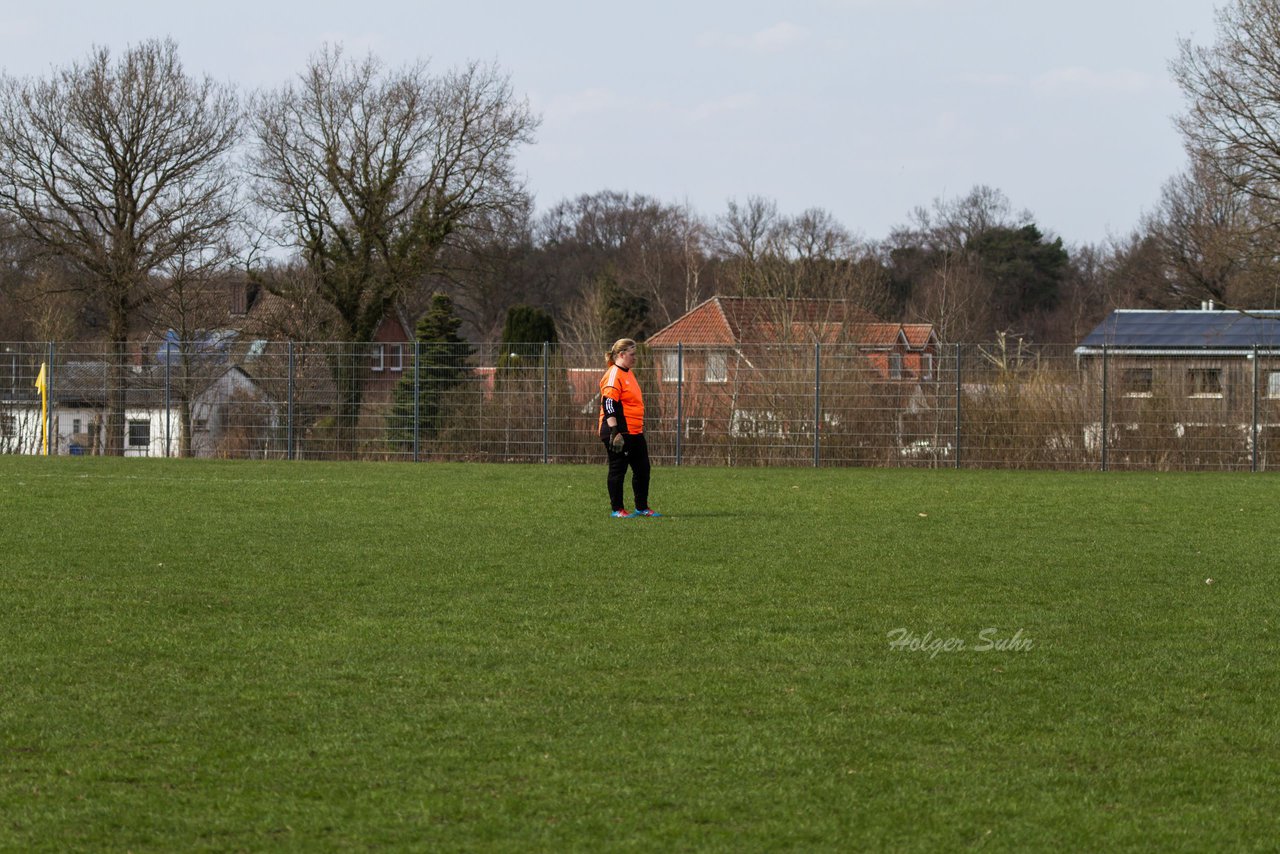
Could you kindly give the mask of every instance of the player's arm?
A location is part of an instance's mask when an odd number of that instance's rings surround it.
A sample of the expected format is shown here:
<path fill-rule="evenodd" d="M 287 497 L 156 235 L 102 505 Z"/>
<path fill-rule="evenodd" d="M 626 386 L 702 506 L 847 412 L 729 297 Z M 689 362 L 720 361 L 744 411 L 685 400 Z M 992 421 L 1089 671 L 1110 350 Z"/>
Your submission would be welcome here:
<path fill-rule="evenodd" d="M 622 450 L 622 436 L 626 431 L 626 423 L 620 396 L 620 390 L 615 387 L 609 386 L 602 391 L 602 403 L 604 418 L 602 428 L 602 439 L 609 441 L 615 450 Z"/>
<path fill-rule="evenodd" d="M 612 398 L 606 395 L 602 399 L 602 403 L 604 408 L 605 422 L 610 428 L 617 429 L 621 415 L 621 403 L 619 399 Z"/>

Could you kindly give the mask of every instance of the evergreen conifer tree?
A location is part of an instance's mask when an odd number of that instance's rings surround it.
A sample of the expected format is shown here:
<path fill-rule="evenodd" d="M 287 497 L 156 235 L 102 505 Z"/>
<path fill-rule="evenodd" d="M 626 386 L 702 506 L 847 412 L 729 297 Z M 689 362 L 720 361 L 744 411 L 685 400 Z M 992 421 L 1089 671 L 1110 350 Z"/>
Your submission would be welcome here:
<path fill-rule="evenodd" d="M 417 370 L 419 439 L 433 438 L 439 431 L 443 418 L 445 393 L 465 380 L 467 373 L 467 362 L 474 351 L 458 333 L 462 321 L 456 314 L 452 299 L 445 293 L 435 293 L 432 298 L 430 307 L 417 324 L 415 334 L 418 344 L 418 365 Z M 388 418 L 389 439 L 410 449 L 413 442 L 415 373 L 409 370 L 396 387 L 392 411 Z"/>

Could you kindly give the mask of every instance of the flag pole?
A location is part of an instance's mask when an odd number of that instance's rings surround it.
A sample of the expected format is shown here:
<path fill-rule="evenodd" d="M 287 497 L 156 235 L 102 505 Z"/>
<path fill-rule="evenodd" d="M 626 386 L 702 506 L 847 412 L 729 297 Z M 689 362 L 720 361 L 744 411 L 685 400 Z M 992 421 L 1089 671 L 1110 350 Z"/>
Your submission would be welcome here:
<path fill-rule="evenodd" d="M 48 386 L 47 363 L 42 362 L 34 387 L 40 392 L 41 400 L 41 422 L 42 452 L 44 456 L 49 456 L 48 415 Z"/>

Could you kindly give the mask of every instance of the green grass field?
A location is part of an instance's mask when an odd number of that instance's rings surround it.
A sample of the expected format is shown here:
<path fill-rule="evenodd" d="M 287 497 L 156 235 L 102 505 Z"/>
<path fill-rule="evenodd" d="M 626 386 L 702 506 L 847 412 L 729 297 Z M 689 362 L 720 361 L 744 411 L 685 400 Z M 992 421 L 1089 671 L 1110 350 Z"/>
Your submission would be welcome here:
<path fill-rule="evenodd" d="M 601 467 L 42 460 L 0 457 L 0 850 L 247 850 L 365 848 L 452 850 L 1272 850 L 1280 833 L 1274 795 L 1280 785 L 1275 510 L 1280 481 L 1265 475 L 1092 474 L 878 470 L 655 469 L 653 502 L 665 519 L 609 520 Z"/>

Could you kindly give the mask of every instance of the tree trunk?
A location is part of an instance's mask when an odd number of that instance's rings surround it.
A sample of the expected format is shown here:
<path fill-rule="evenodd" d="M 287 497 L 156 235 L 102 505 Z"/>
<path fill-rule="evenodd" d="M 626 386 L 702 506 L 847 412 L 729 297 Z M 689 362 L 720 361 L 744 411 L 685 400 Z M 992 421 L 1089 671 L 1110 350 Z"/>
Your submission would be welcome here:
<path fill-rule="evenodd" d="M 330 364 L 335 386 L 337 409 L 335 416 L 333 453 L 337 459 L 355 459 L 358 447 L 358 426 L 363 396 L 362 366 L 367 364 L 370 354 L 370 344 L 349 340 L 340 351 L 331 355 Z"/>
<path fill-rule="evenodd" d="M 179 398 L 179 457 L 189 459 L 192 455 L 192 435 L 193 431 L 192 414 L 192 409 L 190 397 L 186 390 L 189 387 L 184 385 Z"/>
<path fill-rule="evenodd" d="M 127 312 L 118 309 L 112 311 L 109 323 L 110 348 L 108 354 L 106 400 L 106 424 L 104 448 L 105 454 L 111 456 L 123 456 L 125 448 L 126 425 L 125 420 L 127 395 L 128 367 Z"/>

